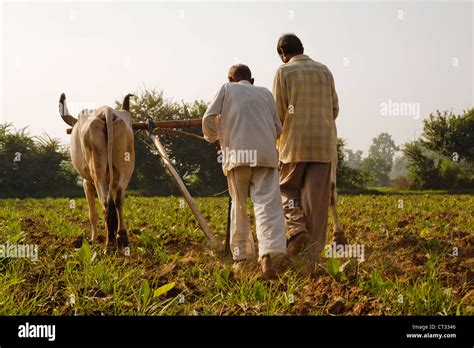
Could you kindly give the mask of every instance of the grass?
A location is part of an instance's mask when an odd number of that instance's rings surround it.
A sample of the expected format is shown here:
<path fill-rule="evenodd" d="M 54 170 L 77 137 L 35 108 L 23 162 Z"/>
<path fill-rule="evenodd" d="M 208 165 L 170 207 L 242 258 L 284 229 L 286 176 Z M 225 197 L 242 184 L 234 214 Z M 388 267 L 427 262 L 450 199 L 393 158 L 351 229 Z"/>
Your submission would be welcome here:
<path fill-rule="evenodd" d="M 38 244 L 39 254 L 37 263 L 25 258 L 0 258 L 0 315 L 473 315 L 474 294 L 472 280 L 472 268 L 474 217 L 474 197 L 470 195 L 445 195 L 429 192 L 412 194 L 405 193 L 377 194 L 341 194 L 339 198 L 339 214 L 350 243 L 365 245 L 365 261 L 360 263 L 355 259 L 323 258 L 310 275 L 304 275 L 297 266 L 282 271 L 278 280 L 265 282 L 256 271 L 237 275 L 231 269 L 232 261 L 208 250 L 205 239 L 189 208 L 180 208 L 179 197 L 129 197 L 126 201 L 126 218 L 130 229 L 131 257 L 125 257 L 121 253 L 103 254 L 103 244 L 90 245 L 80 238 L 90 236 L 86 199 L 75 199 L 72 207 L 69 198 L 11 199 L 0 200 L 0 244 Z M 212 230 L 223 241 L 226 225 L 227 197 L 215 198 L 201 198 L 197 201 Z"/>

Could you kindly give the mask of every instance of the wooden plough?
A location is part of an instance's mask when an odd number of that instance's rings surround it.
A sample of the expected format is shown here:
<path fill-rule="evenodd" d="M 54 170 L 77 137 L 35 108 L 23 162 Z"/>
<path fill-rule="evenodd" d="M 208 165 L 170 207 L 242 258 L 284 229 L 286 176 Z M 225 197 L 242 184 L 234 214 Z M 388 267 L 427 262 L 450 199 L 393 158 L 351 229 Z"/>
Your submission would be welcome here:
<path fill-rule="evenodd" d="M 176 133 L 195 137 L 204 140 L 204 138 L 192 133 L 185 132 L 175 129 L 191 126 L 202 126 L 202 119 L 171 120 L 155 121 L 154 122 L 150 117 L 148 122 L 133 123 L 132 126 L 133 130 L 142 130 L 147 132 L 157 150 L 183 196 L 197 220 L 199 224 L 209 241 L 210 247 L 219 252 L 223 252 L 224 246 L 212 233 L 205 218 L 203 216 L 182 180 L 170 160 L 164 147 L 157 136 L 153 134 L 156 130 L 172 131 Z M 72 128 L 67 128 L 67 134 L 71 134 Z"/>
<path fill-rule="evenodd" d="M 153 131 L 163 129 L 168 129 L 181 128 L 191 126 L 202 126 L 202 119 L 188 119 L 186 120 L 172 120 L 154 121 L 153 123 L 147 122 L 136 122 L 132 123 L 132 130 L 145 130 L 149 131 Z M 67 128 L 67 134 L 71 134 L 73 128 Z"/>

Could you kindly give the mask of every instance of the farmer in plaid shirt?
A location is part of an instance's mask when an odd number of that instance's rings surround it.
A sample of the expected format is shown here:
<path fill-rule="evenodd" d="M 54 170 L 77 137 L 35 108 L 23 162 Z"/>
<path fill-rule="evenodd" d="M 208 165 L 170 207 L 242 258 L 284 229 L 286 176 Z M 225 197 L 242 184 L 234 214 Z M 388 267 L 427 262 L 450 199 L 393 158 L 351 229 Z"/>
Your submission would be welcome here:
<path fill-rule="evenodd" d="M 279 67 L 274 80 L 273 92 L 282 126 L 282 133 L 277 143 L 280 165 L 280 184 L 287 231 L 287 248 L 289 256 L 301 254 L 309 256 L 311 260 L 316 260 L 326 244 L 328 211 L 330 199 L 331 182 L 330 178 L 332 161 L 336 156 L 336 131 L 335 120 L 339 112 L 338 101 L 332 74 L 326 66 L 303 54 L 304 48 L 299 38 L 292 34 L 285 34 L 278 40 L 277 51 L 284 64 Z"/>

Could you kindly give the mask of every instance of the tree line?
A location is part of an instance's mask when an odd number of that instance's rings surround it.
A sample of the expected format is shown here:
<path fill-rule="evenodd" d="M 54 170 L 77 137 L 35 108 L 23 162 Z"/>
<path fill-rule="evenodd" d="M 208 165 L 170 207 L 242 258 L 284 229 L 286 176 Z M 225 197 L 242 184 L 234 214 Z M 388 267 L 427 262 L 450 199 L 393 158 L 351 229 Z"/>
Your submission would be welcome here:
<path fill-rule="evenodd" d="M 431 113 L 424 121 L 423 133 L 420 138 L 397 147 L 389 133 L 382 133 L 373 139 L 367 156 L 363 157 L 363 152 L 350 150 L 343 139 L 338 139 L 337 147 L 338 153 L 337 183 L 340 189 L 363 189 L 369 187 L 393 187 L 399 189 L 461 189 L 474 187 L 474 108 L 459 115 L 447 111 Z M 26 129 L 15 130 L 11 124 L 0 124 L 0 197 L 82 196 L 81 181 L 71 164 L 68 146 L 46 135 L 42 137 L 31 137 Z M 207 196 L 225 194 L 226 179 L 217 160 L 217 150 L 215 146 L 204 141 L 170 132 L 161 131 L 160 138 L 177 170 L 194 196 Z M 136 165 L 133 177 L 129 186 L 129 191 L 141 195 L 179 195 L 178 191 L 147 136 L 146 132 L 137 132 L 135 136 Z M 208 105 L 203 101 L 177 102 L 164 98 L 163 92 L 155 89 L 146 89 L 139 93 L 130 108 L 135 122 L 146 121 L 147 114 L 164 120 L 201 118 Z M 189 127 L 185 131 L 201 135 L 201 127 Z M 115 107 L 121 109 L 121 104 L 117 101 Z"/>
<path fill-rule="evenodd" d="M 449 111 L 431 113 L 423 122 L 423 131 L 420 137 L 416 140 L 397 146 L 389 133 L 382 133 L 372 140 L 367 157 L 363 157 L 362 151 L 343 150 L 344 156 L 343 164 L 363 173 L 364 184 L 373 187 L 392 187 L 398 189 L 474 189 L 474 109 L 470 109 L 459 115 Z"/>

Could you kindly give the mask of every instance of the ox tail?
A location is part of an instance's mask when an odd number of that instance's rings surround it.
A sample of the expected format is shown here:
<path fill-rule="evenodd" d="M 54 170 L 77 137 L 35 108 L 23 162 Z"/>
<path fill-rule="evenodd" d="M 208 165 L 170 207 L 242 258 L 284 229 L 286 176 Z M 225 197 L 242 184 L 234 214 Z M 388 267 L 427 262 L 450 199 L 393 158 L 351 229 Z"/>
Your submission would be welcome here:
<path fill-rule="evenodd" d="M 106 221 L 109 237 L 109 243 L 115 243 L 115 234 L 118 228 L 118 216 L 114 197 L 113 196 L 113 116 L 114 118 L 113 110 L 107 107 L 105 116 L 106 118 L 107 146 L 107 157 L 109 173 L 109 185 L 107 195 Z"/>

